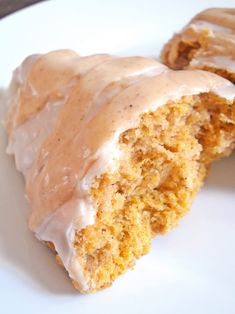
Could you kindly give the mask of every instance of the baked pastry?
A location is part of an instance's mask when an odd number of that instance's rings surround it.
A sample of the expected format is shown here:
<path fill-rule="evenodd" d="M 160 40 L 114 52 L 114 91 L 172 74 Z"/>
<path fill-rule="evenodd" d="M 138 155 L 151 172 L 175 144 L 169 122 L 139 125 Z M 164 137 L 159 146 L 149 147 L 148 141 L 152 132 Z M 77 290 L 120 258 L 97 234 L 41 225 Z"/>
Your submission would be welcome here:
<path fill-rule="evenodd" d="M 235 145 L 235 86 L 230 82 L 212 73 L 201 71 L 172 71 L 152 59 L 137 57 L 122 58 L 106 55 L 97 55 L 86 57 L 80 57 L 72 51 L 65 50 L 30 57 L 15 71 L 8 93 L 10 107 L 6 123 L 9 137 L 8 153 L 14 154 L 17 169 L 23 173 L 26 181 L 26 194 L 32 210 L 29 221 L 29 228 L 35 232 L 37 238 L 50 244 L 56 251 L 58 260 L 68 272 L 76 288 L 83 292 L 92 292 L 111 285 L 115 278 L 134 265 L 136 260 L 149 251 L 152 239 L 156 235 L 169 231 L 188 210 L 194 196 L 202 184 L 211 161 L 229 154 Z"/>
<path fill-rule="evenodd" d="M 223 8 L 212 8 L 204 11 L 195 16 L 183 29 L 180 33 L 174 35 L 172 39 L 167 43 L 163 49 L 161 56 L 162 62 L 166 64 L 169 67 L 176 70 L 183 69 L 201 69 L 217 73 L 235 83 L 235 9 Z"/>

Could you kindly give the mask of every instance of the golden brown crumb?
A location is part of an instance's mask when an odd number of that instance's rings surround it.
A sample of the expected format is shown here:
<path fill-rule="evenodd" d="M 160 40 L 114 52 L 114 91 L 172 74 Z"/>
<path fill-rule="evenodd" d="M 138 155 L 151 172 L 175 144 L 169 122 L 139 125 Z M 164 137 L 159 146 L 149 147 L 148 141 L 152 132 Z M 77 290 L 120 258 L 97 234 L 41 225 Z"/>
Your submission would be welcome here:
<path fill-rule="evenodd" d="M 97 215 L 95 224 L 77 232 L 74 243 L 79 261 L 85 270 L 86 279 L 93 290 L 101 289 L 111 285 L 115 278 L 134 265 L 136 260 L 149 251 L 153 236 L 167 232 L 177 225 L 179 219 L 186 214 L 195 195 L 201 186 L 206 175 L 208 167 L 212 161 L 230 153 L 234 145 L 235 131 L 235 106 L 212 94 L 202 94 L 198 96 L 187 96 L 176 102 L 171 102 L 160 108 L 156 112 L 143 114 L 138 127 L 126 131 L 120 136 L 119 145 L 125 156 L 118 170 L 113 173 L 105 173 L 95 180 L 91 193 L 92 197 L 97 208 Z"/>

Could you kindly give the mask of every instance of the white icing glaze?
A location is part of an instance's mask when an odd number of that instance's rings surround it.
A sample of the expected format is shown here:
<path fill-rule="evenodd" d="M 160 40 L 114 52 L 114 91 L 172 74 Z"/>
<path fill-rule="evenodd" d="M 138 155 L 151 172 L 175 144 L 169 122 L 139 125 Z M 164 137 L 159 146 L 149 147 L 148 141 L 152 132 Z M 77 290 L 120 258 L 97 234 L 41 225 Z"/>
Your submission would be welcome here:
<path fill-rule="evenodd" d="M 190 28 L 191 28 L 197 32 L 199 32 L 199 33 L 203 30 L 207 30 L 215 32 L 219 32 L 232 33 L 231 29 L 228 28 L 223 26 L 205 21 L 201 20 L 197 20 L 190 24 L 190 25 L 185 27 L 185 29 L 189 27 Z"/>
<path fill-rule="evenodd" d="M 199 56 L 199 57 L 194 59 L 190 62 L 190 66 L 194 67 L 201 66 L 205 66 L 214 67 L 220 69 L 224 69 L 230 73 L 231 73 L 235 72 L 235 60 L 233 59 L 229 56 Z"/>
<path fill-rule="evenodd" d="M 78 231 L 90 225 L 94 224 L 96 211 L 94 208 L 91 200 L 89 194 L 90 187 L 93 179 L 101 174 L 104 168 L 103 165 L 105 165 L 106 171 L 113 171 L 117 169 L 119 159 L 122 158 L 122 152 L 117 148 L 116 141 L 105 143 L 92 159 L 96 160 L 84 177 L 80 180 L 78 180 L 77 188 L 82 196 L 82 198 L 71 200 L 59 208 L 52 214 L 46 218 L 43 222 L 35 231 L 35 233 L 38 239 L 52 242 L 65 267 L 69 273 L 70 277 L 79 283 L 83 291 L 87 291 L 89 289 L 83 276 L 82 270 L 76 257 L 76 254 L 73 245 L 75 230 Z"/>
<path fill-rule="evenodd" d="M 15 160 L 16 168 L 26 176 L 27 175 L 27 171 L 31 166 L 38 152 L 41 145 L 53 129 L 57 116 L 61 109 L 64 104 L 64 101 L 60 101 L 62 102 L 49 103 L 37 114 L 28 120 L 23 124 L 19 126 L 14 129 L 12 135 L 8 144 L 7 151 L 8 154 L 14 154 Z"/>
<path fill-rule="evenodd" d="M 229 101 L 233 101 L 235 97 L 234 94 L 234 86 L 221 86 L 214 90 L 212 90 L 214 93 L 223 98 L 224 98 Z"/>
<path fill-rule="evenodd" d="M 73 200 L 66 203 L 53 213 L 51 216 L 47 217 L 41 226 L 38 227 L 35 233 L 37 238 L 40 240 L 49 241 L 53 243 L 57 252 L 60 257 L 62 261 L 64 266 L 69 272 L 70 277 L 76 280 L 81 286 L 85 292 L 88 288 L 86 282 L 83 276 L 82 270 L 77 260 L 73 245 L 75 230 L 78 230 L 94 223 L 95 213 L 93 209 L 90 204 L 89 200 L 84 201 L 78 200 Z"/>

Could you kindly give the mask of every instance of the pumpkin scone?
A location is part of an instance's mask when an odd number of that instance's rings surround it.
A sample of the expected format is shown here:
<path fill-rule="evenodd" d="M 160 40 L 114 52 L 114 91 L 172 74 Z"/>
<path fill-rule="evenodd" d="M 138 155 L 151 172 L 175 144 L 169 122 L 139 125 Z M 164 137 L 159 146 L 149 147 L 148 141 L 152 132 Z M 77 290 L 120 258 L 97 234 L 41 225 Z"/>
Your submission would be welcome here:
<path fill-rule="evenodd" d="M 107 55 L 96 55 L 81 57 L 72 51 L 62 50 L 27 58 L 15 72 L 10 86 L 7 92 L 9 109 L 6 122 L 9 139 L 7 151 L 15 156 L 16 167 L 25 177 L 27 198 L 32 210 L 29 221 L 29 226 L 38 239 L 50 244 L 55 250 L 57 258 L 67 271 L 76 288 L 84 293 L 93 292 L 109 286 L 117 277 L 135 264 L 136 260 L 149 251 L 152 239 L 159 234 L 164 234 L 176 226 L 180 218 L 186 214 L 195 195 L 201 186 L 212 161 L 230 154 L 235 145 L 235 86 L 227 80 L 213 73 L 198 70 L 173 71 L 152 59 L 140 57 L 129 57 L 123 58 Z"/>

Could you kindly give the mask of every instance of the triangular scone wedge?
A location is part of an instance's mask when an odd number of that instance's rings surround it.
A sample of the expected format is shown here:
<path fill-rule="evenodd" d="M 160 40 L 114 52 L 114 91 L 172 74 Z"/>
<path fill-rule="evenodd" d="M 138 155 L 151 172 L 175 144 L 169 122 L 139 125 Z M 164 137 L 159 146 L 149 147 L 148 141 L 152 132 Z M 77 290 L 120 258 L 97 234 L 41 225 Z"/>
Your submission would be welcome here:
<path fill-rule="evenodd" d="M 9 137 L 8 152 L 15 155 L 16 167 L 24 174 L 26 182 L 26 192 L 32 211 L 29 222 L 30 228 L 40 240 L 50 243 L 57 253 L 57 258 L 65 268 L 77 288 L 82 292 L 92 292 L 111 285 L 115 278 L 134 265 L 137 259 L 148 252 L 154 236 L 169 231 L 188 210 L 195 195 L 201 186 L 211 162 L 230 153 L 235 145 L 235 88 L 232 83 L 212 73 L 200 71 L 172 71 L 152 59 L 137 57 L 122 58 L 105 55 L 82 57 L 71 51 L 57 51 L 44 55 L 39 55 L 29 58 L 16 70 L 8 94 L 10 106 L 7 122 Z"/>

